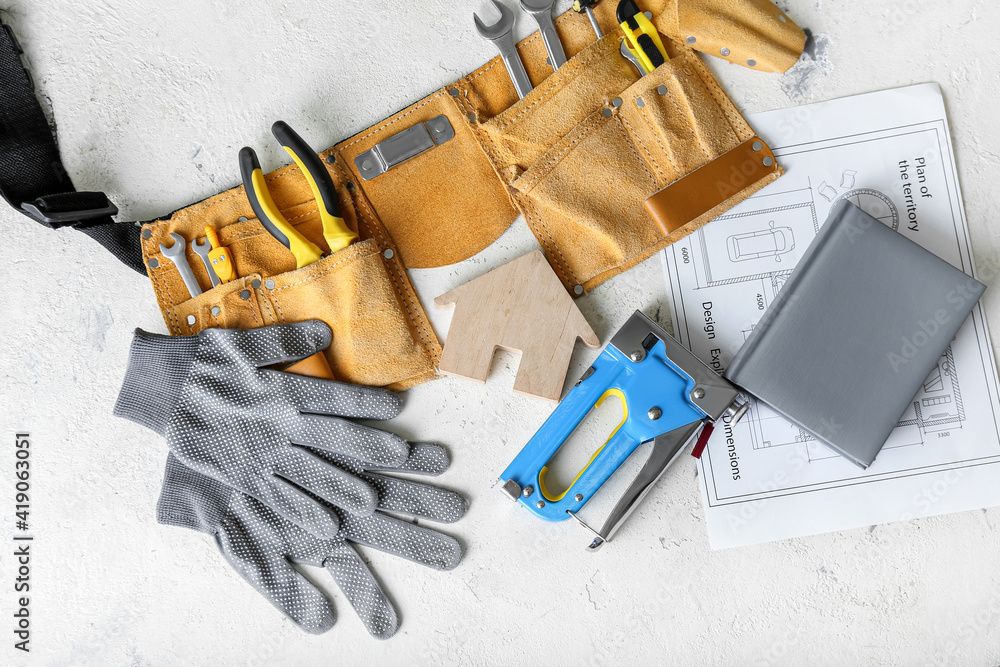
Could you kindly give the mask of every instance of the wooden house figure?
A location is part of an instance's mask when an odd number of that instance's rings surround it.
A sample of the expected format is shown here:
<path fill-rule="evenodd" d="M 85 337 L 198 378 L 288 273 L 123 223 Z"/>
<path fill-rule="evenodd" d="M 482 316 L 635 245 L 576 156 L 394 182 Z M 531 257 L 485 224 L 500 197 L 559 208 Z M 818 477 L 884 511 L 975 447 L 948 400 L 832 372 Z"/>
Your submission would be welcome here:
<path fill-rule="evenodd" d="M 513 389 L 514 393 L 534 396 L 559 402 L 577 338 L 593 349 L 599 347 L 600 341 L 540 251 L 536 250 L 434 299 L 437 307 L 446 308 L 454 304 L 455 310 L 439 366 L 441 374 L 466 378 L 485 383 L 497 348 L 520 353 L 521 358 Z"/>

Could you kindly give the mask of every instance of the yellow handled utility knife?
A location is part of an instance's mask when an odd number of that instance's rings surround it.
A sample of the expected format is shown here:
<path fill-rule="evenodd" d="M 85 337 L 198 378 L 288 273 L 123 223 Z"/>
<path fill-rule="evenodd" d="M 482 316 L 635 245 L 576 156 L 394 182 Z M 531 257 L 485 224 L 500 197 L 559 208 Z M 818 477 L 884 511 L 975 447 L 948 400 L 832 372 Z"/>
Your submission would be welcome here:
<path fill-rule="evenodd" d="M 669 58 L 658 31 L 647 16 L 641 11 L 634 0 L 622 0 L 617 7 L 616 14 L 621 28 L 625 35 L 623 47 L 626 57 L 638 67 L 642 76 L 649 74 L 657 67 L 665 63 Z"/>

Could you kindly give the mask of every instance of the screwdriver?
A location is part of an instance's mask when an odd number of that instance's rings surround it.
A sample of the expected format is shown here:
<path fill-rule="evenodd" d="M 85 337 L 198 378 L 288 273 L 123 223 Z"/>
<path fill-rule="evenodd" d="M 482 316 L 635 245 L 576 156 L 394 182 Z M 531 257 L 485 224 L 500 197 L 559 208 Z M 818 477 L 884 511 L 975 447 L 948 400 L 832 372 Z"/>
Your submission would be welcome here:
<path fill-rule="evenodd" d="M 592 9 L 601 0 L 575 0 L 573 7 L 574 10 L 579 13 L 585 13 L 589 19 L 598 39 L 603 38 L 603 33 L 597 21 Z"/>

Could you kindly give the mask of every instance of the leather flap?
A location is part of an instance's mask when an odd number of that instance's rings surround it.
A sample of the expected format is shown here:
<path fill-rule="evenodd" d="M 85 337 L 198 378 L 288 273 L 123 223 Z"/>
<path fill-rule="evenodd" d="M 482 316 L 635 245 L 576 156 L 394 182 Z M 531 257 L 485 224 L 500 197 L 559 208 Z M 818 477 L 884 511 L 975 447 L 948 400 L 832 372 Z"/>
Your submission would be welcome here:
<path fill-rule="evenodd" d="M 760 137 L 753 137 L 669 185 L 644 201 L 649 214 L 665 235 L 669 235 L 722 204 L 738 193 L 766 178 L 780 172 L 771 148 Z"/>

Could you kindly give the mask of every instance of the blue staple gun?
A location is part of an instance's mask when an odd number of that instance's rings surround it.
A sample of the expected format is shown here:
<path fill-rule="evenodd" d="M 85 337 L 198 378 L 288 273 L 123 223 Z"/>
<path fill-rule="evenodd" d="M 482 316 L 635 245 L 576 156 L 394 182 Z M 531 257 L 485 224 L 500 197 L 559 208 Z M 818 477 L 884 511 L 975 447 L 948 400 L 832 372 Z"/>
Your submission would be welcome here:
<path fill-rule="evenodd" d="M 608 541 L 671 464 L 700 433 L 704 444 L 715 422 L 725 417 L 733 425 L 746 413 L 749 404 L 740 391 L 676 341 L 638 310 L 612 339 L 593 364 L 500 477 L 504 492 L 543 520 L 558 521 L 573 517 L 596 535 L 588 549 L 595 550 Z M 584 418 L 610 395 L 622 400 L 624 419 L 566 490 L 560 493 L 551 493 L 544 484 L 548 464 Z M 575 516 L 640 444 L 653 440 L 651 455 L 598 532 Z"/>

